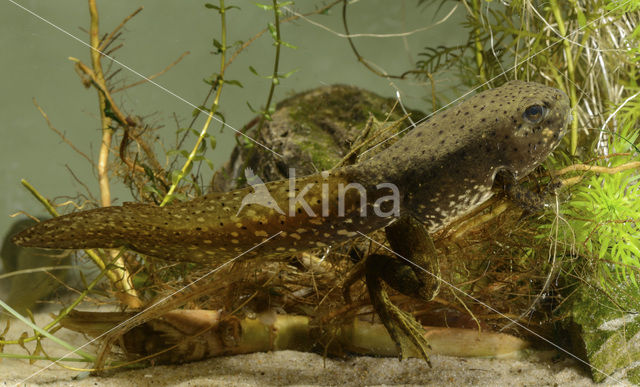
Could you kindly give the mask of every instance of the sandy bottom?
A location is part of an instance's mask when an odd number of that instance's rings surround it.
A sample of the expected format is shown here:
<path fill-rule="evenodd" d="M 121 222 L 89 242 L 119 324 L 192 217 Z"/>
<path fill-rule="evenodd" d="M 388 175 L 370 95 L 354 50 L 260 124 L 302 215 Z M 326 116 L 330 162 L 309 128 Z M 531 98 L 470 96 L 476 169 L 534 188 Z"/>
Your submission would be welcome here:
<path fill-rule="evenodd" d="M 32 365 L 25 361 L 5 360 L 0 365 L 0 378 L 5 386 L 20 383 L 34 373 L 40 372 L 24 382 L 29 385 L 70 386 L 153 386 L 174 385 L 181 386 L 236 385 L 254 386 L 271 385 L 389 385 L 406 384 L 436 386 L 448 385 L 455 386 L 594 386 L 587 374 L 578 369 L 575 363 L 566 360 L 555 363 L 548 361 L 525 361 L 478 359 L 465 359 L 437 356 L 432 357 L 432 370 L 422 362 L 414 359 L 400 362 L 396 359 L 363 357 L 355 357 L 344 360 L 325 359 L 318 355 L 291 351 L 282 351 L 219 358 L 176 366 L 157 366 L 139 370 L 114 372 L 101 377 L 90 376 L 86 373 L 66 370 L 53 366 L 44 371 L 40 371 L 48 363 L 42 362 Z"/>
<path fill-rule="evenodd" d="M 579 367 L 578 363 L 569 359 L 554 361 L 554 354 L 544 353 L 533 354 L 526 360 L 514 360 L 467 358 L 457 358 L 432 355 L 433 368 L 429 368 L 423 361 L 412 359 L 401 362 L 394 358 L 352 357 L 344 359 L 324 359 L 320 355 L 290 351 L 281 351 L 217 358 L 201 362 L 171 366 L 155 366 L 143 369 L 111 372 L 99 377 L 91 376 L 86 372 L 65 369 L 44 360 L 30 365 L 28 360 L 4 359 L 0 362 L 0 386 L 21 385 L 74 386 L 162 386 L 166 385 L 187 386 L 230 385 L 252 386 L 275 385 L 388 385 L 467 386 L 595 386 L 586 371 Z M 81 335 L 67 331 L 56 335 L 76 345 L 80 345 L 88 340 Z M 45 349 L 50 356 L 61 356 L 67 354 L 66 350 L 46 340 Z M 31 332 L 22 324 L 12 323 L 11 331 L 5 337 L 12 338 L 17 337 L 24 331 Z M 6 346 L 4 353 L 25 354 L 24 350 L 17 346 Z M 80 363 L 64 363 L 70 366 L 81 368 L 86 365 Z M 46 316 L 39 315 L 36 320 L 47 321 Z M 84 349 L 90 352 L 95 351 L 95 347 L 88 346 Z M 603 385 L 625 385 L 613 382 Z"/>

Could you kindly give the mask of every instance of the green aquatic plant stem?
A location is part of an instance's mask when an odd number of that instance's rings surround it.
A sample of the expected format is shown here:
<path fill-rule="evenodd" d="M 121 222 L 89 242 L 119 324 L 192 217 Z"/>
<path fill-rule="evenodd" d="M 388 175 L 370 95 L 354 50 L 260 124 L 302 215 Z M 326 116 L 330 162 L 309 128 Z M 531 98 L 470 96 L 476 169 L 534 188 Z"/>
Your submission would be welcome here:
<path fill-rule="evenodd" d="M 16 270 L 11 272 L 7 273 L 0 274 L 0 280 L 2 280 L 15 276 L 34 273 L 54 271 L 61 270 L 65 270 L 76 269 L 78 266 L 68 265 L 61 265 L 59 266 L 43 266 L 31 269 Z"/>
<path fill-rule="evenodd" d="M 577 104 L 577 98 L 575 78 L 575 65 L 573 60 L 571 42 L 566 38 L 567 32 L 565 24 L 557 0 L 549 0 L 549 4 L 558 25 L 559 34 L 563 37 L 563 46 L 569 80 L 567 87 L 569 96 L 571 103 L 573 120 L 571 124 L 570 139 L 570 154 L 575 155 L 577 147 L 578 137 L 578 126 L 579 122 L 578 117 L 578 112 L 575 108 Z"/>
<path fill-rule="evenodd" d="M 263 126 L 265 121 L 269 115 L 269 111 L 272 101 L 275 89 L 275 88 L 279 83 L 278 73 L 280 57 L 281 45 L 282 45 L 280 32 L 279 7 L 277 0 L 273 0 L 274 22 L 275 33 L 274 44 L 276 48 L 275 53 L 274 66 L 272 75 L 270 88 L 264 110 L 264 113 L 261 118 L 258 128 L 261 129 Z"/>
<path fill-rule="evenodd" d="M 58 315 L 55 319 L 44 327 L 44 329 L 48 329 L 52 327 L 60 321 L 80 303 L 98 283 L 102 278 L 104 274 L 108 272 L 107 270 L 102 270 L 86 288 L 86 289 L 82 291 L 80 295 L 68 306 L 62 311 Z"/>
<path fill-rule="evenodd" d="M 281 23 L 285 23 L 294 21 L 302 17 L 308 17 L 314 15 L 320 15 L 328 13 L 329 10 L 336 5 L 342 2 L 344 0 L 334 0 L 334 1 L 321 7 L 316 8 L 312 11 L 301 15 L 295 14 L 286 18 L 281 20 Z M 225 67 L 229 67 L 232 62 L 248 47 L 256 40 L 269 30 L 268 28 L 264 28 L 249 39 L 245 41 L 241 46 L 234 51 L 225 65 Z"/>
<path fill-rule="evenodd" d="M 481 38 L 482 31 L 480 26 L 482 25 L 481 20 L 481 16 L 482 18 L 479 2 L 478 0 L 472 0 L 472 7 L 473 13 L 472 17 L 476 19 L 477 27 L 473 29 L 474 37 L 476 66 L 477 66 L 479 73 L 479 82 L 482 84 L 487 84 L 487 79 L 486 74 L 484 66 L 484 52 L 482 43 Z"/>
<path fill-rule="evenodd" d="M 96 359 L 94 356 L 79 349 L 70 344 L 63 340 L 53 335 L 45 329 L 39 327 L 30 321 L 5 303 L 0 299 L 0 306 L 6 310 L 12 315 L 37 332 L 41 335 L 46 337 L 65 348 L 76 353 L 82 357 L 88 362 L 92 362 Z M 17 340 L 14 344 L 20 344 L 25 342 L 27 340 Z"/>
<path fill-rule="evenodd" d="M 50 202 L 43 196 L 25 179 L 21 179 L 21 184 L 43 205 L 52 216 L 59 216 L 59 214 Z"/>
<path fill-rule="evenodd" d="M 66 358 L 56 357 L 41 356 L 18 354 L 4 353 L 0 353 L 0 358 L 23 359 L 27 359 L 32 361 L 41 360 L 46 360 L 56 362 L 77 362 L 88 363 L 87 359 L 83 358 L 76 358 L 64 357 Z"/>
<path fill-rule="evenodd" d="M 105 275 L 109 271 L 105 270 L 102 270 L 79 296 L 72 303 L 59 313 L 57 317 L 40 329 L 51 334 L 56 332 L 60 327 L 55 326 L 72 310 L 81 302 L 82 302 L 89 293 Z M 0 341 L 0 346 L 7 345 L 16 345 L 26 343 L 40 339 L 40 336 L 36 335 L 33 336 L 17 340 Z M 19 319 L 18 313 L 14 311 L 17 314 L 11 313 Z"/>
<path fill-rule="evenodd" d="M 226 22 L 226 12 L 224 0 L 220 0 L 220 6 L 218 10 L 221 20 L 221 44 L 219 48 L 220 52 L 220 73 L 217 78 L 216 93 L 214 100 L 208 112 L 206 121 L 201 130 L 195 145 L 194 146 L 178 175 L 160 204 L 160 206 L 165 206 L 171 199 L 180 182 L 188 173 L 191 168 L 194 159 L 202 142 L 207 137 L 207 132 L 213 117 L 218 108 L 222 89 L 224 83 L 225 61 L 227 49 Z"/>

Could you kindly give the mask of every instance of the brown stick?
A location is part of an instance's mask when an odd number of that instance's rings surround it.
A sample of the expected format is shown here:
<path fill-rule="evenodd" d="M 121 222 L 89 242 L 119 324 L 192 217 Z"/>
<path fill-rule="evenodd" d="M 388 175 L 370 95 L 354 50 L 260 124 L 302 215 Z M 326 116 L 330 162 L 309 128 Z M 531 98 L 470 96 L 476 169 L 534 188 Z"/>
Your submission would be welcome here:
<path fill-rule="evenodd" d="M 145 169 L 126 158 L 125 152 L 127 141 L 129 137 L 135 140 L 145 152 L 153 165 L 159 170 L 163 170 L 147 144 L 142 141 L 136 136 L 130 133 L 133 125 L 129 124 L 131 120 L 125 116 L 115 103 L 105 83 L 104 78 L 101 82 L 96 73 L 78 59 L 71 57 L 69 59 L 75 62 L 77 70 L 89 77 L 90 83 L 94 85 L 109 103 L 112 111 L 117 121 L 124 130 L 124 142 L 120 146 L 120 158 L 129 168 L 137 172 L 145 173 Z M 155 176 L 166 182 L 159 172 Z M 109 129 L 112 135 L 114 130 Z M 110 119 L 106 117 L 109 121 L 111 123 Z"/>
<path fill-rule="evenodd" d="M 177 59 L 166 67 L 166 68 L 159 72 L 139 81 L 133 83 L 116 89 L 111 91 L 112 94 L 114 94 L 127 89 L 133 87 L 137 86 L 155 78 L 163 74 L 169 70 L 174 66 L 180 62 L 184 57 L 190 54 L 190 52 L 186 51 Z"/>
<path fill-rule="evenodd" d="M 553 172 L 550 174 L 553 176 L 559 176 L 571 172 L 583 171 L 587 171 L 595 173 L 601 173 L 614 174 L 626 170 L 640 168 L 640 161 L 634 161 L 615 167 L 594 166 L 590 165 L 582 164 L 575 164 Z"/>
<path fill-rule="evenodd" d="M 140 12 L 143 10 L 143 7 L 141 6 L 123 20 L 108 36 L 103 39 L 101 45 L 97 46 L 98 50 L 103 51 L 111 42 L 114 38 L 117 32 L 124 27 L 125 24 Z"/>
<path fill-rule="evenodd" d="M 86 159 L 95 167 L 94 161 L 83 152 L 78 149 L 72 142 L 65 137 L 65 135 L 55 128 L 52 124 L 48 117 L 48 116 L 37 102 L 35 98 L 32 98 L 33 103 L 45 120 L 49 128 L 53 131 L 68 145 L 75 151 Z"/>

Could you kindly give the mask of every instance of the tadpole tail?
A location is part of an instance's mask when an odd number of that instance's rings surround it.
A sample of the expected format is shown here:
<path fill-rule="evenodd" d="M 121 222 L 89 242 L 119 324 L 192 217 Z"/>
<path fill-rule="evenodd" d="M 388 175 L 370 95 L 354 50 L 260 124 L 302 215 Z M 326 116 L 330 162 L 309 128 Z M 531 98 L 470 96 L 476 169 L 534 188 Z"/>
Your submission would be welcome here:
<path fill-rule="evenodd" d="M 149 229 L 146 219 L 139 216 L 132 216 L 130 206 L 145 207 L 136 209 L 133 213 L 147 212 L 151 214 L 160 209 L 154 206 L 141 204 L 129 204 L 124 206 L 105 207 L 64 215 L 41 222 L 13 236 L 11 241 L 18 246 L 63 249 L 116 248 L 125 245 L 135 231 Z"/>

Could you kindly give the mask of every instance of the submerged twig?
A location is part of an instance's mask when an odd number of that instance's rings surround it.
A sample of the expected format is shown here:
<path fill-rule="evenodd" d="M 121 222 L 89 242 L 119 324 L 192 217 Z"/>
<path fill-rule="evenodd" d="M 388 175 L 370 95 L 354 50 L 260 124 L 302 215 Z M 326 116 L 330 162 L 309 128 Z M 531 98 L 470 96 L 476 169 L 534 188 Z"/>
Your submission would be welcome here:
<path fill-rule="evenodd" d="M 187 51 L 182 54 L 176 60 L 171 63 L 164 69 L 157 73 L 149 76 L 141 80 L 128 85 L 123 86 L 119 88 L 112 90 L 111 93 L 114 94 L 127 89 L 143 84 L 149 81 L 162 75 L 168 71 L 173 67 L 179 63 L 183 58 L 191 53 Z"/>
<path fill-rule="evenodd" d="M 95 162 L 83 152 L 76 147 L 71 141 L 66 138 L 64 134 L 60 132 L 57 128 L 54 127 L 50 120 L 48 116 L 37 102 L 34 97 L 32 100 L 33 103 L 45 120 L 49 128 L 53 131 L 68 145 L 77 153 L 79 154 L 91 163 L 92 166 L 95 167 Z"/>
<path fill-rule="evenodd" d="M 115 40 L 115 37 L 119 30 L 123 28 L 125 24 L 143 10 L 144 6 L 141 6 L 134 11 L 134 12 L 129 15 L 108 35 L 104 38 L 98 47 L 98 50 L 103 51 L 111 42 Z"/>

